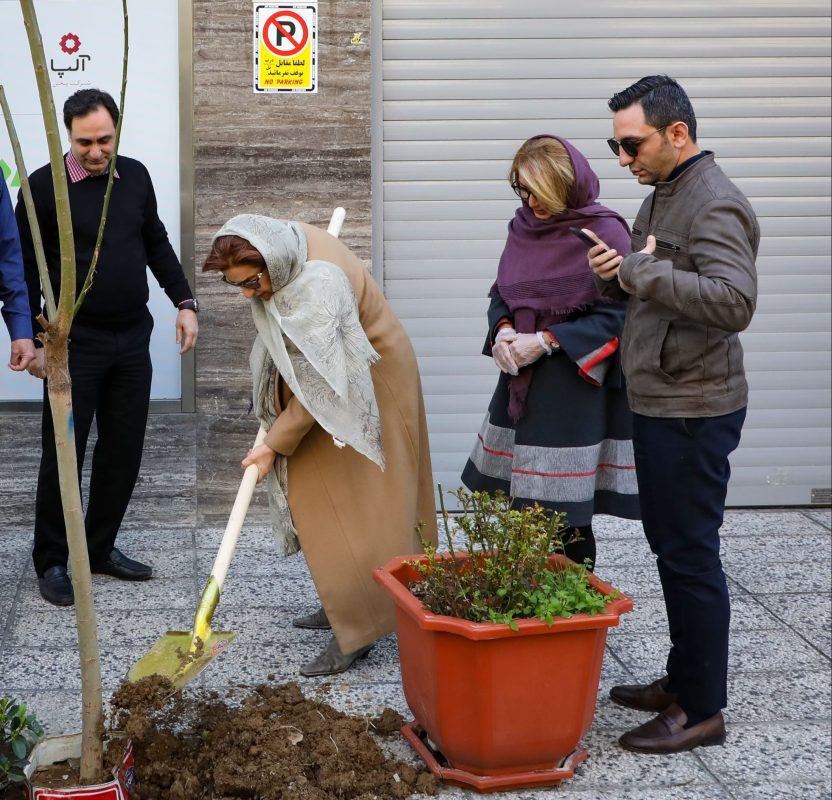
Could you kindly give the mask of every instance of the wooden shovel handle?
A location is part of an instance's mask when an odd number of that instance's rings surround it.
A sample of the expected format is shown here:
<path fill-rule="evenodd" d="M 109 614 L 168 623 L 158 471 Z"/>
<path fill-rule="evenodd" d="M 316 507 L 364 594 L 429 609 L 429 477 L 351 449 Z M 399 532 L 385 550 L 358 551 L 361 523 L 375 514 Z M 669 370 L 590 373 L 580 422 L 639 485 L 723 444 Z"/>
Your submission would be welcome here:
<path fill-rule="evenodd" d="M 228 522 L 211 573 L 221 590 L 231 561 L 233 557 L 242 526 L 259 476 L 259 471 L 257 466 L 253 464 L 246 468 L 232 508 Z M 263 443 L 267 431 L 261 427 L 254 442 L 254 448 Z"/>
<path fill-rule="evenodd" d="M 336 207 L 333 212 L 331 218 L 327 231 L 331 235 L 338 239 L 345 218 L 346 212 L 343 207 Z"/>

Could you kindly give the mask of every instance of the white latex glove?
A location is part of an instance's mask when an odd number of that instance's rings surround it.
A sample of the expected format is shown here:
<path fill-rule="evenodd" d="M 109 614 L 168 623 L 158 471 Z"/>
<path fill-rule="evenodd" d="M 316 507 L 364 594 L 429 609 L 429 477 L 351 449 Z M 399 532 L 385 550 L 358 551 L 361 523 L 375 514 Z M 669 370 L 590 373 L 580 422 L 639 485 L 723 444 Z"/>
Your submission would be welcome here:
<path fill-rule="evenodd" d="M 499 343 L 507 340 L 509 343 L 517 337 L 516 331 L 510 326 L 505 326 L 500 328 L 495 337 L 495 343 Z"/>
<path fill-rule="evenodd" d="M 511 354 L 517 367 L 521 368 L 534 362 L 547 352 L 540 343 L 536 333 L 518 334 L 510 346 Z"/>
<path fill-rule="evenodd" d="M 518 368 L 511 353 L 510 347 L 512 342 L 516 339 L 517 335 L 514 329 L 510 327 L 503 327 L 497 333 L 495 337 L 495 342 L 492 348 L 492 356 L 496 364 L 501 371 L 513 376 L 518 375 Z"/>

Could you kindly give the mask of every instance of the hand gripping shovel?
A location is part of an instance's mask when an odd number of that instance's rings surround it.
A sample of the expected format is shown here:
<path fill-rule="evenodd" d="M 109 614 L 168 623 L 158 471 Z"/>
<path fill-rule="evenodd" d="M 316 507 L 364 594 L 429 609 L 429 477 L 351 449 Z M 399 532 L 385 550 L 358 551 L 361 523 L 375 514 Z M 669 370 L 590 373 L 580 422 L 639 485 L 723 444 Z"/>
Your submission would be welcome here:
<path fill-rule="evenodd" d="M 194 619 L 192 631 L 169 631 L 156 642 L 147 654 L 129 670 L 128 679 L 133 682 L 154 674 L 169 678 L 175 688 L 180 689 L 199 674 L 237 635 L 232 631 L 213 631 L 210 626 L 250 502 L 257 483 L 258 467 L 251 464 L 245 471 L 209 578 L 203 591 Z M 345 210 L 339 207 L 334 210 L 327 232 L 337 238 L 345 217 Z M 263 442 L 266 432 L 261 428 L 254 442 L 254 448 Z"/>
<path fill-rule="evenodd" d="M 136 681 L 144 677 L 155 674 L 169 678 L 177 690 L 197 676 L 237 635 L 231 631 L 213 631 L 210 626 L 250 502 L 258 477 L 258 467 L 252 463 L 245 471 L 209 578 L 203 591 L 194 619 L 192 631 L 169 631 L 157 641 L 146 655 L 132 667 L 128 674 L 129 681 Z M 254 442 L 254 448 L 262 443 L 267 431 L 261 428 Z"/>

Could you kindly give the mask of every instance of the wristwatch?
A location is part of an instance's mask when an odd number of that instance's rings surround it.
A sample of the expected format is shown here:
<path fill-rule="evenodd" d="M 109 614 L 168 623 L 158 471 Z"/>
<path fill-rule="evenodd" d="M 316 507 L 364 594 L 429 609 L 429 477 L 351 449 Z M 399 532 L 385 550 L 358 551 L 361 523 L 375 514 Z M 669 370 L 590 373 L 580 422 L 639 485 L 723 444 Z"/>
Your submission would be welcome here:
<path fill-rule="evenodd" d="M 198 314 L 199 310 L 199 305 L 197 299 L 187 299 L 180 302 L 177 306 L 178 310 L 191 310 Z"/>

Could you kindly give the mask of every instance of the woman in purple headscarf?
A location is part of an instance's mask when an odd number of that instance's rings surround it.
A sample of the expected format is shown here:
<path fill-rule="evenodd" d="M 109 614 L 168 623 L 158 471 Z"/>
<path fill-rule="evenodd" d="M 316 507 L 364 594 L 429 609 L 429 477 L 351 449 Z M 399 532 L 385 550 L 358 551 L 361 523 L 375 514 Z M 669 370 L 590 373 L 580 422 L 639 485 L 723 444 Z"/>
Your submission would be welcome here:
<path fill-rule="evenodd" d="M 508 237 L 490 294 L 489 331 L 483 354 L 491 355 L 502 372 L 472 453 L 461 477 L 469 490 L 503 491 L 519 505 L 535 502 L 566 514 L 569 527 L 578 529 L 580 538 L 566 547 L 566 554 L 576 562 L 595 561 L 595 541 L 592 529 L 592 514 L 601 513 L 632 519 L 640 519 L 631 436 L 631 418 L 617 350 L 625 316 L 624 306 L 606 301 L 597 290 L 587 262 L 586 245 L 569 231 L 569 227 L 585 228 L 623 255 L 630 250 L 629 227 L 619 215 L 596 202 L 600 183 L 585 157 L 565 139 L 548 135 L 531 138 L 517 151 L 508 177 L 522 204 L 508 226 Z"/>

